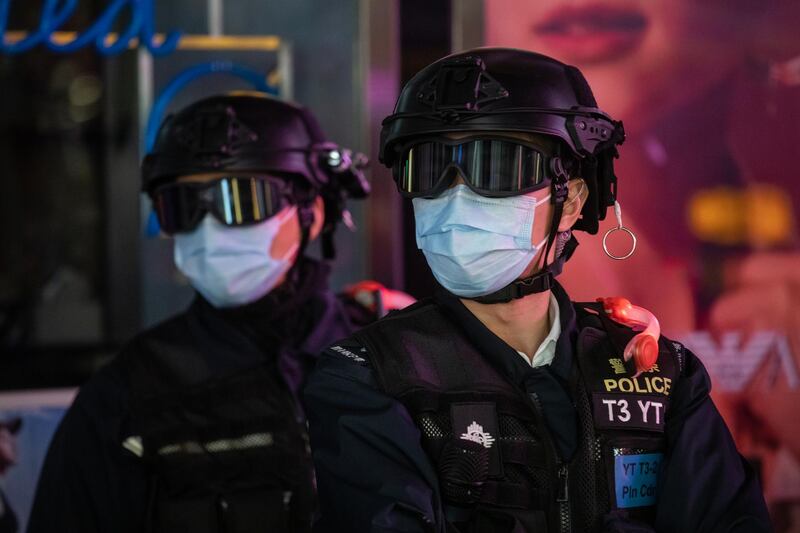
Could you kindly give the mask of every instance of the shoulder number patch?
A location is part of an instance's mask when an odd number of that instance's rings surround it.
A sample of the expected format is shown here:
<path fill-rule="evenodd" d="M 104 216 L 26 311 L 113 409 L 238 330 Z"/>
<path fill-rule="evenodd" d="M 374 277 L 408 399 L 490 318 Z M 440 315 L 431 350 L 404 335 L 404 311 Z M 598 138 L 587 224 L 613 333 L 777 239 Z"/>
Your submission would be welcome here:
<path fill-rule="evenodd" d="M 664 422 L 667 405 L 667 398 L 658 396 L 643 394 L 613 394 L 593 393 L 593 409 L 595 426 L 599 429 L 637 429 L 658 432 L 664 432 Z"/>

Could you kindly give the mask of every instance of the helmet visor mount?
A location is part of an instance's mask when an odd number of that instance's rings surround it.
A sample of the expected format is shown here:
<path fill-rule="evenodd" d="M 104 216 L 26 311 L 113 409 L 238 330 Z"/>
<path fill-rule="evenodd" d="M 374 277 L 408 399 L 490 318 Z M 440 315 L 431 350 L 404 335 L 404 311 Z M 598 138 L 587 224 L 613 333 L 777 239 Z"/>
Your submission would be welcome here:
<path fill-rule="evenodd" d="M 273 216 L 291 203 L 291 188 L 285 180 L 272 176 L 260 175 L 258 176 L 226 176 L 207 182 L 173 182 L 157 188 L 152 193 L 153 204 L 161 229 L 168 235 L 192 231 L 197 227 L 207 213 L 211 213 L 222 224 L 233 227 L 257 224 Z"/>
<path fill-rule="evenodd" d="M 408 198 L 438 196 L 451 185 L 455 173 L 460 174 L 465 183 L 476 193 L 488 197 L 505 197 L 519 195 L 544 188 L 549 184 L 551 163 L 557 158 L 547 153 L 542 147 L 522 141 L 499 137 L 483 136 L 479 138 L 451 139 L 418 139 L 402 148 L 394 170 L 396 184 L 401 195 Z"/>

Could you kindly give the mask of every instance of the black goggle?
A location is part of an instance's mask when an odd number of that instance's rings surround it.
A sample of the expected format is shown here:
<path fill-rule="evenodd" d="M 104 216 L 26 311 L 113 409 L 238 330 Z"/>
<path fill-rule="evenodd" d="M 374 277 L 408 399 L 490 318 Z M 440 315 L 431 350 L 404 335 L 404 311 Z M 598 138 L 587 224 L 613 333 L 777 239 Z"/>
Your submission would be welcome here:
<path fill-rule="evenodd" d="M 457 172 L 467 184 L 477 194 L 489 197 L 513 196 L 540 189 L 548 185 L 551 174 L 549 167 L 553 158 L 540 147 L 514 140 L 495 138 L 438 140 L 416 141 L 403 148 L 395 170 L 395 179 L 400 193 L 408 198 L 437 196 L 450 186 Z"/>
<path fill-rule="evenodd" d="M 163 233 L 170 235 L 194 230 L 208 212 L 223 224 L 230 226 L 245 226 L 259 223 L 273 216 L 290 203 L 290 186 L 282 179 L 270 176 L 250 176 L 242 177 L 230 176 L 207 182 L 175 182 L 156 188 L 152 194 L 153 206 Z"/>

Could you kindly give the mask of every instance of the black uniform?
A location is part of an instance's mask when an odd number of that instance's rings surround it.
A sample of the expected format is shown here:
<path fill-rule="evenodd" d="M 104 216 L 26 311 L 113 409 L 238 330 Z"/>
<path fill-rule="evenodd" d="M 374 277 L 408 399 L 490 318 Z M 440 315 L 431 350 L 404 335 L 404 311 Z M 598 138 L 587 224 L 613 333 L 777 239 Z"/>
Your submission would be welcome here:
<path fill-rule="evenodd" d="M 574 306 L 559 285 L 555 287 L 562 329 L 551 366 L 532 368 L 510 347 L 489 331 L 456 297 L 443 291 L 434 298 L 397 313 L 324 351 L 305 391 L 321 509 L 314 531 L 574 531 L 747 532 L 771 530 L 759 483 L 736 449 L 728 431 L 709 396 L 710 381 L 701 361 L 678 344 L 662 339 L 657 372 L 632 381 L 630 372 L 608 362 L 622 356 L 617 350 L 626 330 L 592 314 L 591 307 Z"/>
<path fill-rule="evenodd" d="M 0 490 L 0 533 L 17 533 L 18 529 L 18 523 L 17 518 L 6 497 L 2 490 Z"/>
<path fill-rule="evenodd" d="M 320 350 L 334 340 L 350 333 L 357 308 L 350 302 L 343 302 L 327 288 L 328 266 L 304 259 L 291 280 L 253 304 L 228 310 L 214 308 L 199 296 L 187 311 L 139 335 L 124 348 L 117 358 L 84 385 L 54 437 L 40 478 L 28 532 L 46 532 L 237 531 L 306 531 L 313 506 L 313 484 L 304 417 L 297 395 Z"/>

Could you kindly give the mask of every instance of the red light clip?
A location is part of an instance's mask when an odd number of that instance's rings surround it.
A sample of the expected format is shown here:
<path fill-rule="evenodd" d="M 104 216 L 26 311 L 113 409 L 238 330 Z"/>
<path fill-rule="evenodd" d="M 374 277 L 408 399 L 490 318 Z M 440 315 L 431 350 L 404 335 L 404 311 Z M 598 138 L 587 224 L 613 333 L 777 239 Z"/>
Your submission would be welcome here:
<path fill-rule="evenodd" d="M 389 311 L 397 309 L 401 309 L 412 304 L 416 301 L 413 297 L 401 291 L 392 290 L 387 288 L 377 281 L 369 280 L 364 280 L 345 287 L 343 292 L 348 296 L 370 311 L 376 313 L 379 318 L 383 316 Z"/>
<path fill-rule="evenodd" d="M 624 359 L 627 363 L 633 357 L 636 368 L 636 377 L 642 372 L 650 370 L 656 363 L 658 356 L 658 340 L 660 336 L 660 325 L 656 317 L 649 311 L 641 307 L 632 305 L 629 300 L 621 297 L 597 298 L 603 306 L 603 310 L 610 319 L 616 322 L 629 327 L 639 332 L 627 344 L 624 350 Z"/>

